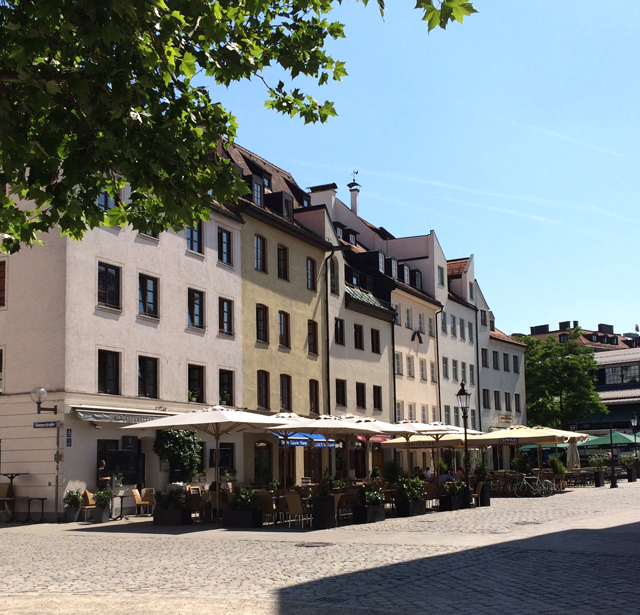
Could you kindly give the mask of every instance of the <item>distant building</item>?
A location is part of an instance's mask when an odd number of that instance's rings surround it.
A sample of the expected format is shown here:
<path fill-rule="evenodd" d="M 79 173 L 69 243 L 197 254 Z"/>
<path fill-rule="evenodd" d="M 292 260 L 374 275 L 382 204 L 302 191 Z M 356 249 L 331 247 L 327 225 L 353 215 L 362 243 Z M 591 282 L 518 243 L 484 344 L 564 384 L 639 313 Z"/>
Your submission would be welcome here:
<path fill-rule="evenodd" d="M 581 337 L 576 340 L 577 344 L 593 348 L 595 352 L 606 351 L 610 351 L 617 347 L 624 348 L 635 348 L 640 346 L 640 337 L 637 332 L 633 333 L 614 333 L 614 325 L 604 324 L 598 324 L 597 330 L 588 330 L 581 327 Z M 568 341 L 570 332 L 580 325 L 577 321 L 565 321 L 559 323 L 557 330 L 550 330 L 549 324 L 534 326 L 530 327 L 530 336 L 540 339 L 543 339 L 551 335 L 559 341 L 564 342 Z"/>

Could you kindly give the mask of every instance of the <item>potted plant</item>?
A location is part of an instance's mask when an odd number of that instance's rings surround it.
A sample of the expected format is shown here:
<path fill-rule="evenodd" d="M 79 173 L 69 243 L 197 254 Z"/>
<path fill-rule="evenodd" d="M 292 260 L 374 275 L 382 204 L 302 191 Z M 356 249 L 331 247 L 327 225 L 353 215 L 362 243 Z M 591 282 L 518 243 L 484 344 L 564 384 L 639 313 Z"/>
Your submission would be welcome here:
<path fill-rule="evenodd" d="M 596 455 L 588 458 L 589 466 L 595 468 L 594 477 L 594 481 L 595 487 L 603 487 L 605 483 L 603 468 L 607 461 L 607 457 Z"/>
<path fill-rule="evenodd" d="M 563 484 L 565 483 L 566 469 L 563 463 L 555 456 L 550 456 L 548 461 L 549 465 L 553 472 L 555 481 L 559 484 L 561 489 L 564 489 Z"/>
<path fill-rule="evenodd" d="M 282 482 L 277 479 L 274 479 L 268 483 L 267 486 L 267 490 L 271 492 L 277 491 L 281 489 L 282 489 Z"/>
<path fill-rule="evenodd" d="M 359 492 L 358 504 L 353 509 L 353 520 L 355 524 L 370 523 L 380 521 L 384 521 L 385 517 L 384 502 L 384 494 L 370 485 L 361 485 Z"/>
<path fill-rule="evenodd" d="M 627 478 L 628 482 L 637 482 L 637 468 L 640 463 L 640 458 L 636 457 L 632 455 L 628 455 L 621 458 L 621 463 L 627 471 Z"/>
<path fill-rule="evenodd" d="M 153 523 L 155 526 L 178 525 L 186 525 L 191 524 L 192 520 L 191 511 L 185 506 L 186 492 L 184 488 L 173 488 L 164 493 L 160 491 L 155 494 L 155 499 L 156 503 L 153 513 Z"/>
<path fill-rule="evenodd" d="M 196 402 L 200 399 L 201 391 L 199 388 L 190 388 L 188 391 L 188 397 L 190 402 Z"/>
<path fill-rule="evenodd" d="M 222 523 L 225 528 L 257 528 L 262 526 L 262 513 L 258 507 L 257 495 L 254 491 L 242 488 L 236 491 L 233 498 L 229 499 L 228 508 L 222 511 Z"/>
<path fill-rule="evenodd" d="M 423 480 L 418 477 L 413 478 L 402 478 L 398 480 L 396 494 L 396 515 L 399 517 L 407 517 L 419 515 L 426 513 L 426 501 L 424 498 L 425 492 Z"/>
<path fill-rule="evenodd" d="M 110 508 L 113 496 L 113 492 L 110 490 L 99 490 L 93 495 L 93 499 L 96 506 L 94 510 L 93 517 L 94 523 L 103 523 L 109 521 L 110 512 Z"/>
<path fill-rule="evenodd" d="M 488 480 L 488 469 L 481 459 L 478 459 L 474 468 L 474 474 L 478 483 L 484 483 L 479 494 L 478 505 L 482 507 L 490 506 L 490 486 Z"/>
<path fill-rule="evenodd" d="M 443 495 L 440 496 L 440 511 L 450 511 L 457 510 L 464 507 L 464 500 L 467 486 L 465 482 L 454 479 L 453 480 L 442 485 Z"/>
<path fill-rule="evenodd" d="M 330 473 L 328 469 L 326 469 L 318 485 L 315 496 L 312 500 L 313 509 L 312 520 L 312 528 L 318 530 L 323 529 L 327 529 L 336 527 L 335 497 L 330 491 L 336 487 L 336 481 Z"/>
<path fill-rule="evenodd" d="M 82 492 L 78 489 L 74 490 L 67 490 L 63 496 L 64 512 L 64 522 L 76 522 L 81 511 L 82 497 Z"/>
<path fill-rule="evenodd" d="M 124 475 L 121 473 L 116 473 L 114 476 L 115 482 L 115 486 L 118 487 L 122 487 L 124 478 Z"/>
<path fill-rule="evenodd" d="M 371 472 L 371 479 L 378 479 L 382 478 L 382 474 L 380 470 L 377 466 L 374 466 Z"/>
<path fill-rule="evenodd" d="M 225 406 L 229 405 L 230 397 L 230 393 L 227 391 L 219 393 L 219 402 L 220 404 Z"/>

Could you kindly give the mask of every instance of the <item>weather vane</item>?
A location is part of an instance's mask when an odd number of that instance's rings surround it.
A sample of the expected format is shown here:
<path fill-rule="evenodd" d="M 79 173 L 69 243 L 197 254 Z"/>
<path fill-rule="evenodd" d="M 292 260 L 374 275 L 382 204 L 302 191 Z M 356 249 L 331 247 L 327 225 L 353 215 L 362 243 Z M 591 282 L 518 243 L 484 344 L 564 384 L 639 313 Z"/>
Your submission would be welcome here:
<path fill-rule="evenodd" d="M 357 169 L 352 172 L 352 180 L 355 184 L 356 180 L 356 176 L 358 173 Z"/>

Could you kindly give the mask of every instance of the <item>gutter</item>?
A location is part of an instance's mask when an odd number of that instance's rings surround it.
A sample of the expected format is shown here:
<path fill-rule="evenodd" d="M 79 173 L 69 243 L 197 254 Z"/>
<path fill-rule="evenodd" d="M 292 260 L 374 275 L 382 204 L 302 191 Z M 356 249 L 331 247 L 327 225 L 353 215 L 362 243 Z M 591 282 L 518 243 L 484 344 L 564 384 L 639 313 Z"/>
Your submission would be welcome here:
<path fill-rule="evenodd" d="M 441 329 L 441 325 L 438 325 L 438 320 L 437 316 L 443 312 L 443 307 L 435 313 L 435 320 L 434 324 L 436 328 L 435 334 L 436 342 L 436 360 L 437 372 L 437 393 L 438 415 L 438 421 L 442 423 L 441 391 L 440 365 L 439 342 L 439 333 Z"/>
<path fill-rule="evenodd" d="M 480 349 L 478 318 L 479 311 L 476 307 L 475 329 L 476 331 L 476 376 L 477 402 L 479 421 L 479 431 L 483 431 L 482 426 L 482 420 L 483 408 L 481 404 L 480 394 L 481 392 L 481 376 L 480 378 L 481 368 L 479 355 Z"/>

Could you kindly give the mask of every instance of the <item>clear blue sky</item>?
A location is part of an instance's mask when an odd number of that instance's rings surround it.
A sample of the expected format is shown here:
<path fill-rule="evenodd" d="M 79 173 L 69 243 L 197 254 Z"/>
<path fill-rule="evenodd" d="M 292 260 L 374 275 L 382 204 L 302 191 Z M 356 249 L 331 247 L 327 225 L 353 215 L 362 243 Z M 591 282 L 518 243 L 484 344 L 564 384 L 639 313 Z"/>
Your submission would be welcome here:
<path fill-rule="evenodd" d="M 301 120 L 285 118 L 263 108 L 265 89 L 258 81 L 212 90 L 213 95 L 238 117 L 239 143 L 292 173 L 302 187 L 335 182 L 341 198 L 348 202 L 347 184 L 354 169 L 359 171 L 361 215 L 398 236 L 427 233 L 434 228 L 448 259 L 474 254 L 476 277 L 496 316 L 496 325 L 507 333 L 528 332 L 530 325 L 576 320 L 587 329 L 602 323 L 614 324 L 616 332 L 629 332 L 640 319 L 637 287 L 640 279 L 633 264 L 640 228 L 637 203 L 639 190 L 640 1 L 624 0 L 613 2 L 473 0 L 480 13 L 431 35 L 410 3 L 390 2 L 383 22 L 374 1 L 367 8 L 350 1 L 333 13 L 346 27 L 347 39 L 331 45 L 333 56 L 346 62 L 349 76 L 341 82 L 310 91 L 318 100 L 333 99 L 339 115 L 327 124 L 304 126 Z"/>

